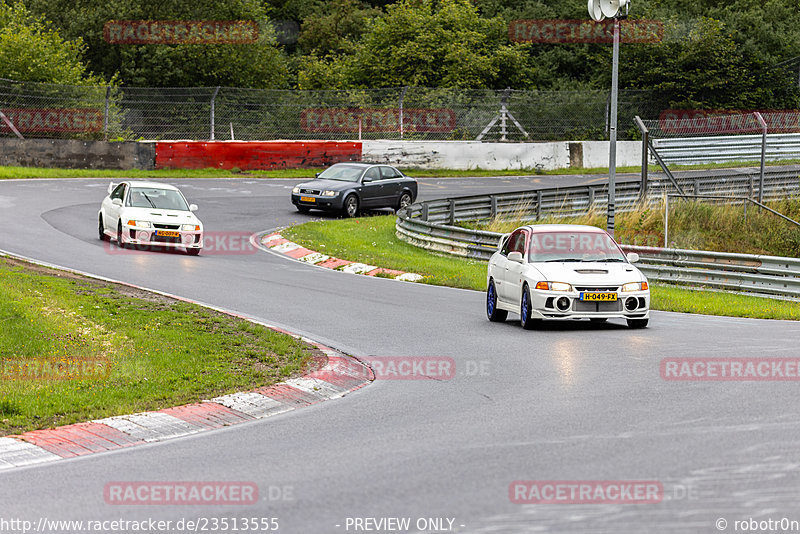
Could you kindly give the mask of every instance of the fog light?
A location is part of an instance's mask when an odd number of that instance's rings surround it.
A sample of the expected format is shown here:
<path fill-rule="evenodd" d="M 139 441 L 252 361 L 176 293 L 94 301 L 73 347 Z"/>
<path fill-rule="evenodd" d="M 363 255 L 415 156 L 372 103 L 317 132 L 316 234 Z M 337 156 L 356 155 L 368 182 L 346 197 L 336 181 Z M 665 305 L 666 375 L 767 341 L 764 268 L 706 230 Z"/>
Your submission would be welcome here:
<path fill-rule="evenodd" d="M 570 301 L 571 300 L 566 297 L 561 297 L 556 301 L 556 306 L 559 310 L 563 312 L 568 310 L 570 306 Z"/>
<path fill-rule="evenodd" d="M 625 302 L 625 309 L 628 311 L 633 311 L 637 309 L 638 307 L 638 299 L 634 297 L 628 297 Z"/>
<path fill-rule="evenodd" d="M 187 245 L 193 243 L 195 239 L 195 235 L 185 234 L 182 237 L 182 239 L 183 243 Z"/>
<path fill-rule="evenodd" d="M 145 231 L 138 231 L 137 234 L 138 240 L 146 242 L 150 240 L 150 236 L 149 232 Z"/>

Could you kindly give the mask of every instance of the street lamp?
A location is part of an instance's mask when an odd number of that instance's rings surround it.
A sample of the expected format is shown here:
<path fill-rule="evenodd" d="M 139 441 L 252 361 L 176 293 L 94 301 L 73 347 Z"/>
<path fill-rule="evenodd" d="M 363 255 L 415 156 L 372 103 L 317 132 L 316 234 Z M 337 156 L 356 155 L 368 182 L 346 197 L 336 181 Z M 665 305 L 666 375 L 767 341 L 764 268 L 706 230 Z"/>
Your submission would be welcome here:
<path fill-rule="evenodd" d="M 616 170 L 617 107 L 618 93 L 618 74 L 620 31 L 620 25 L 621 9 L 625 8 L 626 17 L 631 0 L 588 0 L 588 10 L 592 19 L 599 23 L 607 17 L 614 19 L 613 40 L 611 104 L 609 133 L 610 137 L 609 160 L 608 208 L 607 217 L 607 230 L 613 237 L 614 233 L 615 200 Z"/>

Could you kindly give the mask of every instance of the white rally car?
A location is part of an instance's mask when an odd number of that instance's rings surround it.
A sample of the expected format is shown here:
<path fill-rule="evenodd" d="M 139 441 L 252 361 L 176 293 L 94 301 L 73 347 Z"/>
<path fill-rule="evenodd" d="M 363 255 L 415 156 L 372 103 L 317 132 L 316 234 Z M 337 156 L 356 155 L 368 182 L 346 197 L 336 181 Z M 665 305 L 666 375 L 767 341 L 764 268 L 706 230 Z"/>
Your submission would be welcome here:
<path fill-rule="evenodd" d="M 167 184 L 151 182 L 128 181 L 117 184 L 109 183 L 108 194 L 102 202 L 98 215 L 98 231 L 100 240 L 115 239 L 120 247 L 132 246 L 145 249 L 152 247 L 182 247 L 191 255 L 197 255 L 203 247 L 203 225 L 193 212 L 197 210 L 197 205 L 188 204 L 182 193 L 175 187 Z"/>
<path fill-rule="evenodd" d="M 508 312 L 519 313 L 522 326 L 529 330 L 544 319 L 589 319 L 600 322 L 613 318 L 626 319 L 629 327 L 642 329 L 648 325 L 650 296 L 647 278 L 632 264 L 639 260 L 636 253 L 626 255 L 608 233 L 596 227 L 577 225 L 533 225 L 521 227 L 501 239 L 498 249 L 489 260 L 487 283 L 487 315 L 490 321 L 505 321 Z"/>

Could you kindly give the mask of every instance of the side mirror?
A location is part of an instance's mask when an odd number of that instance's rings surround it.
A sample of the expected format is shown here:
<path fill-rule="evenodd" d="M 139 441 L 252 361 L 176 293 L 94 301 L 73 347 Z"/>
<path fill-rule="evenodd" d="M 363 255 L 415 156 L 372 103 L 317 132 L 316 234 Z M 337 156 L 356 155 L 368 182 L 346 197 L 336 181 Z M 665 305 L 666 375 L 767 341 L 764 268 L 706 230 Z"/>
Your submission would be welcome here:
<path fill-rule="evenodd" d="M 521 252 L 517 251 L 513 251 L 508 254 L 508 257 L 509 261 L 520 263 L 523 263 L 523 256 Z"/>
<path fill-rule="evenodd" d="M 189 206 L 189 210 L 192 212 L 194 212 L 198 210 L 198 206 L 195 204 L 190 204 Z"/>
<path fill-rule="evenodd" d="M 315 172 L 315 178 L 316 176 L 318 179 L 321 174 L 321 172 L 317 172 L 316 174 Z"/>
<path fill-rule="evenodd" d="M 630 263 L 634 263 L 639 262 L 640 258 L 638 254 L 639 253 L 631 252 L 626 255 L 627 259 Z"/>
<path fill-rule="evenodd" d="M 119 207 L 120 206 L 122 206 L 122 200 L 118 198 L 115 198 L 111 200 L 112 204 Z"/>
<path fill-rule="evenodd" d="M 365 176 L 365 177 L 362 178 L 362 183 L 368 183 L 373 181 L 373 179 Z"/>
<path fill-rule="evenodd" d="M 111 194 L 114 188 L 115 184 L 112 182 L 110 182 L 107 190 L 108 194 Z"/>

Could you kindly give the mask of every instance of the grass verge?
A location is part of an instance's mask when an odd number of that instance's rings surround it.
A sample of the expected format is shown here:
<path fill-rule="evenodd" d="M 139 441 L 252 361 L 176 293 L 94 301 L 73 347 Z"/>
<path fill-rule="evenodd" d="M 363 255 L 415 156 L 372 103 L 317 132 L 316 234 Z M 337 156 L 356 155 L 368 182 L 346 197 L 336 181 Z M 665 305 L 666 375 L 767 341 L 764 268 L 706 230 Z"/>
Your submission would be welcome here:
<path fill-rule="evenodd" d="M 669 247 L 674 248 L 793 257 L 800 257 L 800 227 L 753 205 L 747 205 L 746 216 L 744 206 L 710 204 L 696 201 L 675 199 L 670 201 L 669 226 Z M 615 237 L 620 243 L 664 247 L 664 207 L 662 203 L 642 207 L 632 212 L 618 212 L 615 217 Z M 502 233 L 510 232 L 521 225 L 530 223 L 530 209 L 521 205 L 518 213 L 507 220 L 497 220 L 462 224 L 466 227 Z M 537 223 L 582 224 L 605 228 L 607 215 L 603 212 L 594 211 L 585 215 L 574 217 L 543 216 Z M 800 198 L 795 197 L 766 203 L 769 207 L 795 220 L 800 220 Z"/>
<path fill-rule="evenodd" d="M 395 216 L 376 216 L 344 220 L 314 221 L 282 230 L 281 235 L 308 248 L 348 260 L 367 263 L 381 267 L 413 272 L 424 275 L 424 283 L 484 291 L 486 282 L 486 262 L 433 254 L 399 240 L 395 234 Z M 698 291 L 654 284 L 651 288 L 651 308 L 659 310 L 716 315 L 773 319 L 800 320 L 800 302 L 789 301 L 718 292 Z"/>
<path fill-rule="evenodd" d="M 312 179 L 317 172 L 322 172 L 323 168 L 305 169 L 256 170 L 244 171 L 237 169 L 228 170 L 211 168 L 201 169 L 166 169 L 144 170 L 139 169 L 123 170 L 44 168 L 10 166 L 0 166 L 0 179 L 51 178 L 108 178 L 112 179 L 179 178 L 237 178 L 246 177 L 265 178 Z M 595 174 L 608 174 L 609 168 L 571 168 L 550 170 L 534 169 L 519 169 L 489 170 L 478 168 L 469 170 L 451 169 L 418 169 L 400 167 L 402 171 L 416 178 L 465 177 L 522 176 Z M 674 171 L 687 170 L 701 170 L 757 166 L 759 162 L 728 162 L 728 163 L 675 166 L 669 168 Z M 640 166 L 617 167 L 617 173 L 640 173 Z M 784 160 L 786 161 L 767 162 L 767 166 L 800 163 L 800 160 Z M 653 172 L 661 172 L 660 167 L 651 165 L 649 169 Z"/>
<path fill-rule="evenodd" d="M 97 281 L 0 257 L 0 436 L 111 416 L 165 408 L 274 383 L 299 375 L 319 364 L 324 356 L 312 347 L 296 339 L 237 318 L 142 291 Z"/>

